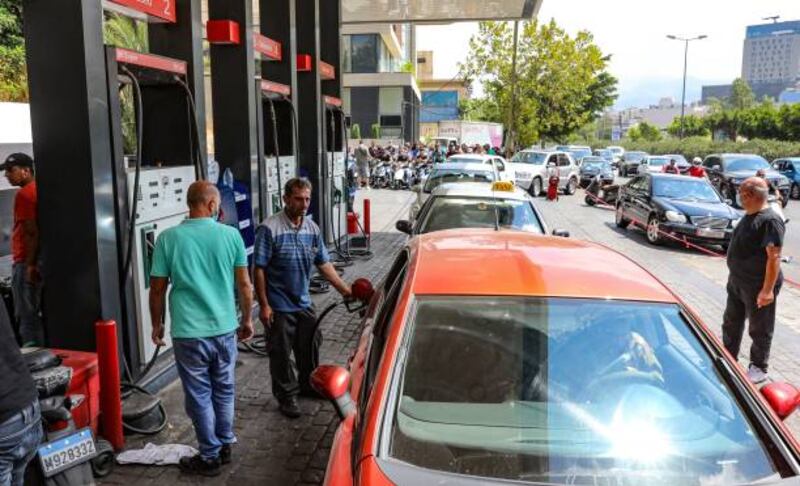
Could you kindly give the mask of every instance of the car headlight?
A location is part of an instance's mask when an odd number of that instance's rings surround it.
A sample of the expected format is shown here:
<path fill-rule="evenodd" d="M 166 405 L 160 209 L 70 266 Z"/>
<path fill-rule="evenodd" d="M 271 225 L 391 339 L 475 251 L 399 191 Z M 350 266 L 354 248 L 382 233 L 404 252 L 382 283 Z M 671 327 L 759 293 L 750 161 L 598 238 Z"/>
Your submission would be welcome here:
<path fill-rule="evenodd" d="M 741 220 L 741 218 L 736 218 L 731 221 L 731 224 L 733 228 L 736 228 Z"/>
<path fill-rule="evenodd" d="M 665 212 L 665 216 L 668 221 L 678 223 L 686 223 L 687 219 L 685 215 L 676 211 L 669 210 Z"/>

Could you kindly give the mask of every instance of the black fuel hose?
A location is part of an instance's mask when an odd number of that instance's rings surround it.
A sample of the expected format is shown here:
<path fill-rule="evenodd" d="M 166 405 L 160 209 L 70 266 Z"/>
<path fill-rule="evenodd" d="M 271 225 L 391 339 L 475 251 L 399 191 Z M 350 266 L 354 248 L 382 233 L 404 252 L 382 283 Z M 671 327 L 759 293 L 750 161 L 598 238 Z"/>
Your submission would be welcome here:
<path fill-rule="evenodd" d="M 280 158 L 280 154 L 277 125 L 277 117 L 273 100 L 268 97 L 266 99 L 269 105 L 272 124 L 272 131 L 274 143 L 275 160 L 277 171 L 277 181 L 279 197 L 281 208 L 283 204 L 282 199 L 283 190 L 282 177 L 281 173 L 282 169 Z"/>
<path fill-rule="evenodd" d="M 177 75 L 172 78 L 185 90 L 190 112 L 190 119 L 193 133 L 192 146 L 193 157 L 195 158 L 195 164 L 196 176 L 198 180 L 207 180 L 206 165 L 203 150 L 200 146 L 199 124 L 197 118 L 196 106 L 193 93 L 184 80 Z M 211 182 L 216 183 L 216 181 Z"/>
<path fill-rule="evenodd" d="M 142 92 L 137 78 L 125 65 L 120 65 L 120 70 L 128 76 L 134 89 L 134 99 L 136 107 L 137 142 L 133 194 L 133 200 L 130 211 L 127 244 L 121 279 L 123 288 L 125 288 L 132 263 L 132 254 L 135 238 L 135 226 L 138 207 L 141 166 L 141 161 L 143 153 L 143 130 L 144 126 Z M 150 372 L 158 357 L 161 346 L 157 346 L 153 356 L 149 361 L 143 373 L 134 381 L 130 368 L 124 353 L 119 353 L 122 357 L 125 372 L 129 381 L 121 382 L 122 397 L 128 397 L 135 389 L 144 394 L 152 395 L 137 384 Z M 163 418 L 157 427 L 150 429 L 140 429 L 128 423 L 123 420 L 123 427 L 130 432 L 148 435 L 156 434 L 165 428 L 168 420 L 166 411 L 160 399 L 157 403 Z"/>

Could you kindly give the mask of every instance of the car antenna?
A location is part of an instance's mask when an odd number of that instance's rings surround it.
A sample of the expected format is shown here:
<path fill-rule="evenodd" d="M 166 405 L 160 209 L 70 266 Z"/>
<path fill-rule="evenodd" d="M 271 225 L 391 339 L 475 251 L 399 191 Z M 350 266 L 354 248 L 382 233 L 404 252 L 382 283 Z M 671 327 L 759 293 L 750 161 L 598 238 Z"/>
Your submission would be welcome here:
<path fill-rule="evenodd" d="M 494 212 L 495 231 L 500 231 L 499 213 L 499 209 L 498 206 L 499 202 L 497 198 L 493 187 L 492 189 L 492 193 Z"/>

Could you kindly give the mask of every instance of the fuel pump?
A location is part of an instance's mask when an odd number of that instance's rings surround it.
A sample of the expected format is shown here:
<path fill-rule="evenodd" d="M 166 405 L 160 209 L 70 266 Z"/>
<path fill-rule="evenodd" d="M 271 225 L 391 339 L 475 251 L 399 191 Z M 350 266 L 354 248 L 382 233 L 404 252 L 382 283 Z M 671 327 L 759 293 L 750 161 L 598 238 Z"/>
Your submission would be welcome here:
<path fill-rule="evenodd" d="M 289 97 L 291 92 L 288 86 L 264 80 L 258 80 L 258 89 L 261 94 L 258 109 L 261 128 L 259 136 L 259 149 L 260 161 L 259 165 L 261 205 L 264 218 L 282 210 L 283 187 L 288 180 L 297 176 L 297 162 L 296 155 L 299 138 L 295 108 Z"/>
<path fill-rule="evenodd" d="M 324 177 L 325 190 L 323 192 L 328 199 L 328 225 L 332 241 L 336 248 L 340 251 L 340 245 L 346 238 L 347 206 L 346 202 L 348 195 L 346 172 L 345 119 L 340 107 L 340 100 L 325 95 L 325 115 L 327 135 L 327 153 Z"/>

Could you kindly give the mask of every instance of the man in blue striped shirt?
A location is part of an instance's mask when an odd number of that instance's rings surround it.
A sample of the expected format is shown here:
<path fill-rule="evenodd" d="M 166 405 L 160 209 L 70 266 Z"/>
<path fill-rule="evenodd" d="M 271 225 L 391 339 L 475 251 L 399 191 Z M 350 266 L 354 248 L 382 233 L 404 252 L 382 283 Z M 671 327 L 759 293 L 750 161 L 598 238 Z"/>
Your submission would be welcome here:
<path fill-rule="evenodd" d="M 271 338 L 270 367 L 273 393 L 280 404 L 280 411 L 289 418 L 298 418 L 301 414 L 297 399 L 298 395 L 316 396 L 309 382 L 310 374 L 318 364 L 322 334 L 316 326 L 316 317 L 309 293 L 310 281 L 314 265 L 342 296 L 350 297 L 351 287 L 341 279 L 332 264 L 319 227 L 305 215 L 310 205 L 312 185 L 306 178 L 293 178 L 286 183 L 284 191 L 284 210 L 266 219 L 257 229 L 254 260 L 256 293 L 260 307 L 260 319 L 265 328 L 269 328 Z M 293 351 L 299 378 L 295 374 L 290 358 Z"/>

